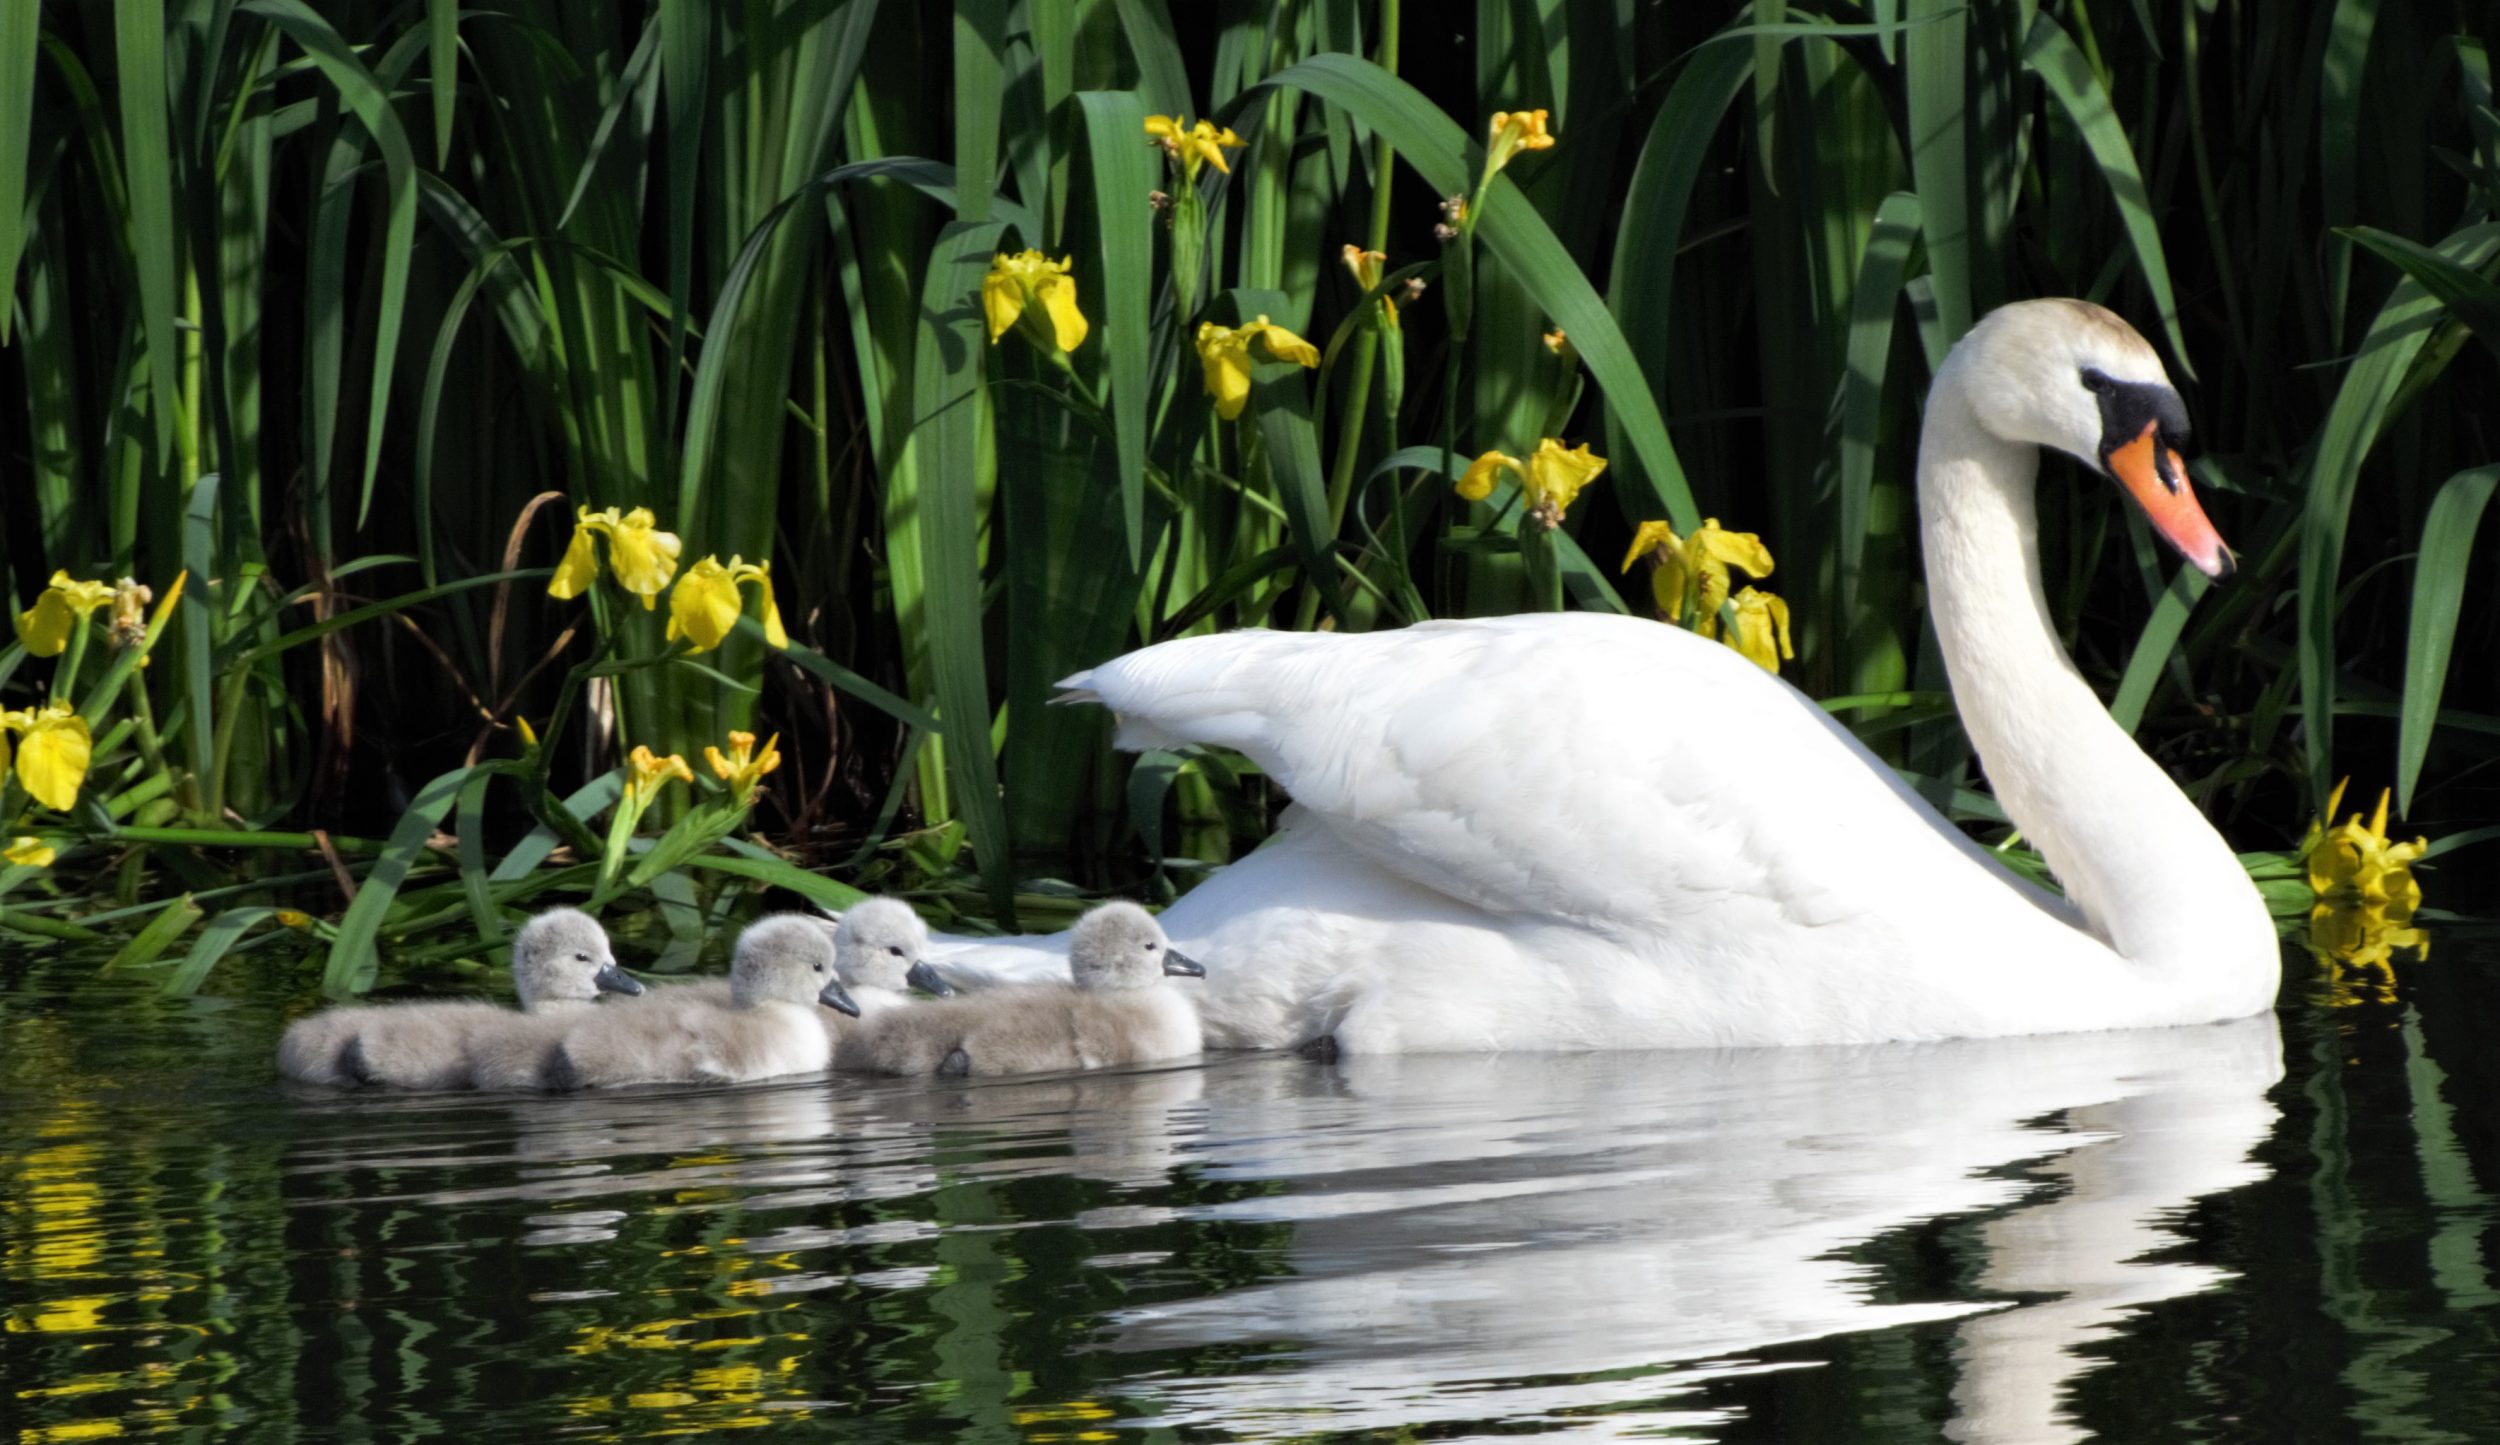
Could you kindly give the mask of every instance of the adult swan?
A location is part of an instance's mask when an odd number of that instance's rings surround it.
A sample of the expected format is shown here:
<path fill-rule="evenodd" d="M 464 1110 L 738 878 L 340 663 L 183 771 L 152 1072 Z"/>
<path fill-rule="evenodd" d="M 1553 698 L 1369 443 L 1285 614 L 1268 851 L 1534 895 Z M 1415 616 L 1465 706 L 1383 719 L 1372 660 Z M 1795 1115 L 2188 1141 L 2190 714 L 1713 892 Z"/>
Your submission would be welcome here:
<path fill-rule="evenodd" d="M 2279 982 L 2279 945 L 2260 897 L 2215 829 L 2106 712 L 2057 642 L 2035 551 L 2037 447 L 2066 450 L 2117 480 L 2190 563 L 2219 578 L 2234 564 L 2194 498 L 2175 450 L 2186 438 L 2184 411 L 2152 348 L 2112 312 L 2073 300 L 2041 300 L 1997 309 L 1954 347 L 1931 388 L 1917 468 L 1930 608 L 1962 718 L 2002 806 L 2063 880 L 2064 901 L 2013 877 L 1917 798 L 1814 702 L 1724 646 L 1652 621 L 1582 613 L 1439 622 L 1368 635 L 1246 632 L 1165 642 L 1072 677 L 1065 686 L 1114 710 L 1124 748 L 1216 745 L 1246 753 L 1295 798 L 1281 835 L 1185 897 L 1163 919 L 1177 945 L 1209 965 L 1202 1003 L 1210 1047 L 1281 1047 L 1327 1035 L 1354 1052 L 1821 1044 L 2110 1029 L 2231 1019 L 2269 1007 Z"/>

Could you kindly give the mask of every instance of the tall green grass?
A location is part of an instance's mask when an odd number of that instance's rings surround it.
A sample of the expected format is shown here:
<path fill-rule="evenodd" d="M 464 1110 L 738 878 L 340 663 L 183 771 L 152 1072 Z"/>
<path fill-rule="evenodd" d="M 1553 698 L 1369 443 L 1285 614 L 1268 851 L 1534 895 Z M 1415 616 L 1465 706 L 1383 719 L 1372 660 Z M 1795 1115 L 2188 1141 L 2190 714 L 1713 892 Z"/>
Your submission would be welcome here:
<path fill-rule="evenodd" d="M 54 869 L 0 873 L 0 928 L 64 938 L 159 916 L 169 892 L 260 908 L 276 885 L 338 889 L 334 982 L 425 955 L 446 917 L 492 922 L 589 864 L 599 786 L 634 744 L 693 757 L 737 726 L 781 734 L 789 760 L 753 820 L 777 851 L 666 870 L 636 888 L 682 924 L 794 858 L 1007 921 L 1068 886 L 1164 887 L 1255 842 L 1276 800 L 1219 757 L 1114 758 L 1099 715 L 1043 706 L 1052 679 L 1142 641 L 1238 624 L 1356 629 L 1551 604 L 1646 611 L 1611 564 L 1641 519 L 1760 533 L 1797 624 L 1792 677 L 1967 815 L 1988 817 L 1922 618 L 1909 475 L 1926 376 L 1977 314 L 2022 295 L 2081 294 L 2117 307 L 2164 349 L 2200 429 L 2199 476 L 2246 569 L 2210 595 L 2180 573 L 2107 487 L 2053 467 L 2042 536 L 2052 602 L 2082 666 L 2189 789 L 2250 845 L 2287 839 L 2342 772 L 2398 786 L 2404 812 L 2436 830 L 2494 813 L 2500 595 L 2477 531 L 2500 459 L 2500 132 L 2488 62 L 2500 5 L 1879 3 L 1401 12 L 1399 0 L 1169 6 L 1156 0 L 768 5 L 123 0 L 10 9 L 0 21 L 0 524 L 9 593 L 24 608 L 54 572 L 189 584 L 170 634 L 98 729 L 98 768 L 78 809 L 0 818 L 72 847 Z M 797 647 L 776 654 L 749 627 L 716 654 L 602 673 L 598 658 L 659 655 L 662 616 L 544 597 L 573 506 L 648 506 L 699 555 L 769 557 Z M 1518 498 L 1457 499 L 1451 472 L 1490 448 L 1524 456 L 1550 434 L 1610 459 L 1548 548 L 1518 539 Z M 1067 257 L 1092 333 L 1071 356 L 983 328 L 979 284 L 995 253 Z M 1243 417 L 1215 418 L 1191 338 L 1262 314 L 1312 341 L 1320 367 L 1262 361 Z M 1435 240 L 1443 200 L 1476 187 L 1491 113 L 1536 107 L 1560 138 L 1490 183 L 1465 245 Z M 1142 131 L 1150 114 L 1214 119 L 1245 142 L 1189 196 Z M 0 656 L 11 707 L 56 681 L 15 647 Z M 1368 294 L 1336 260 L 1347 243 L 1386 252 L 1387 282 Z M 515 727 L 571 719 L 536 752 Z"/>

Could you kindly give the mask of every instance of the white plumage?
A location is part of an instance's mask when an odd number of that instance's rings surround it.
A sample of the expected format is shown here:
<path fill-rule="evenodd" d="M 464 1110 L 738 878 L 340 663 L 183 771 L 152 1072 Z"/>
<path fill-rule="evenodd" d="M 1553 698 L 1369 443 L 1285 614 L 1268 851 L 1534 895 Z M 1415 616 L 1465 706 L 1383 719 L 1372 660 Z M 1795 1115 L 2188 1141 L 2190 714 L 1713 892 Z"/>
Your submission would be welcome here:
<path fill-rule="evenodd" d="M 2165 774 L 2113 722 L 2059 647 L 2039 581 L 2033 484 L 2042 443 L 2099 462 L 2108 454 L 2090 376 L 2168 393 L 2158 358 L 2123 321 L 2079 302 L 2031 302 L 2000 309 L 1970 333 L 1938 373 L 1921 446 L 1920 489 L 1932 607 L 1964 720 L 2004 808 L 2056 868 L 2070 900 L 2018 881 L 1921 801 L 1810 699 L 1722 645 L 1653 621 L 1585 614 L 1439 622 L 1367 635 L 1244 632 L 1169 642 L 1113 660 L 1064 684 L 1115 711 L 1124 748 L 1215 745 L 1244 752 L 1296 799 L 1281 835 L 1183 898 L 1161 920 L 1178 945 L 1219 964 L 1199 996 L 1209 1047 L 1282 1047 L 1327 1034 L 1353 1051 L 1571 1049 L 1932 1039 L 2186 1023 L 2243 1016 L 2272 1002 L 2280 956 L 2264 905 L 2228 847 Z M 1036 940 L 941 958 L 958 976 L 1035 977 L 1065 945 Z"/>

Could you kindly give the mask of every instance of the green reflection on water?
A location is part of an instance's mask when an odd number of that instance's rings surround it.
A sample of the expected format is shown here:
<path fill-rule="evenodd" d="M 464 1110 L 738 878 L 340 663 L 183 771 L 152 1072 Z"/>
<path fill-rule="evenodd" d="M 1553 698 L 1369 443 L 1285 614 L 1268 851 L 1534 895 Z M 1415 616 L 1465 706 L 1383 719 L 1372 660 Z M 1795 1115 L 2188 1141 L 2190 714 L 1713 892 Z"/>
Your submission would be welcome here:
<path fill-rule="evenodd" d="M 172 1433 L 204 1439 L 639 1438 L 718 1434 L 808 1417 L 841 1422 L 845 1439 L 1108 1440 L 1223 1438 L 1226 1430 L 1152 1427 L 1166 1380 L 1293 1376 L 1301 1344 L 1274 1320 L 1220 1343 L 1115 1350 L 1118 1312 L 1223 1295 L 1293 1275 L 1298 1225 L 1220 1210 L 1248 1200 L 1325 1197 L 1328 1181 L 1206 1170 L 1195 1152 L 1194 1086 L 1072 1081 L 879 1099 L 871 1110 L 817 1084 L 640 1101 L 328 1097 L 284 1091 L 269 1081 L 278 989 L 238 975 L 231 998 L 168 1003 L 54 960 L 0 961 L 0 1292 L 0 1370 L 16 1442 Z M 2236 1273 L 2226 1288 L 2156 1303 L 2107 1331 L 2071 1389 L 2073 1418 L 2108 1439 L 2476 1439 L 2500 1436 L 2491 1263 L 2500 1066 L 2478 1026 L 2500 994 L 2486 951 L 2407 971 L 2395 1005 L 2294 1006 L 2265 1181 L 2196 1201 L 2176 1223 L 2177 1255 Z M 1674 1411 L 1713 1438 L 1932 1439 L 1954 1419 L 1963 1327 L 1942 1319 L 1751 1350 L 1717 1375 L 1673 1363 L 1540 1382 L 1577 1403 L 1472 1422 L 1481 1431 L 1590 1427 Z M 1984 1300 L 1991 1209 L 1883 1231 L 1855 1249 L 1870 1301 Z M 1325 1089 L 1329 1075 L 1295 1060 L 1253 1060 L 1263 1087 Z M 2014 1170 L 2022 1202 L 2054 1198 L 2072 1182 L 2045 1165 Z"/>

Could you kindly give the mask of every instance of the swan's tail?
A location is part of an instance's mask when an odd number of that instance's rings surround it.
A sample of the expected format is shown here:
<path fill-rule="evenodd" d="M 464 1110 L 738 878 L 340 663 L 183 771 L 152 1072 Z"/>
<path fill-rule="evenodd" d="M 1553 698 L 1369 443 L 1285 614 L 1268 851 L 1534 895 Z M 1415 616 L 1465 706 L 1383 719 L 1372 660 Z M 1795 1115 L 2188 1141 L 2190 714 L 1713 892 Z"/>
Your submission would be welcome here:
<path fill-rule="evenodd" d="M 1097 702 L 1112 709 L 1118 722 L 1114 745 L 1128 751 L 1207 745 L 1230 747 L 1265 762 L 1282 707 L 1287 709 L 1304 681 L 1325 670 L 1347 639 L 1334 634 L 1281 633 L 1249 628 L 1224 634 L 1176 639 L 1133 652 L 1061 680 L 1058 702 Z"/>

